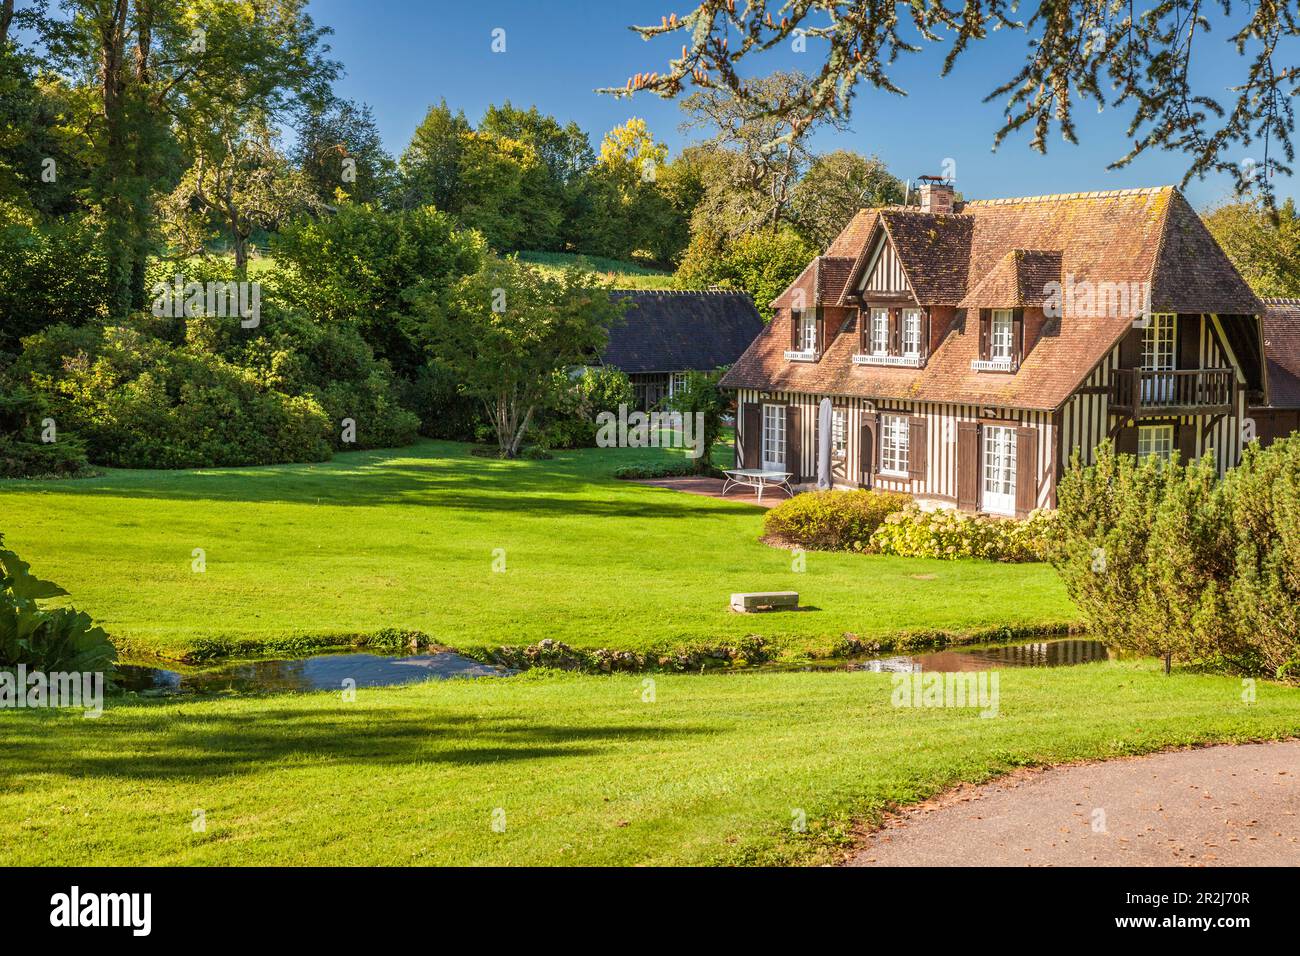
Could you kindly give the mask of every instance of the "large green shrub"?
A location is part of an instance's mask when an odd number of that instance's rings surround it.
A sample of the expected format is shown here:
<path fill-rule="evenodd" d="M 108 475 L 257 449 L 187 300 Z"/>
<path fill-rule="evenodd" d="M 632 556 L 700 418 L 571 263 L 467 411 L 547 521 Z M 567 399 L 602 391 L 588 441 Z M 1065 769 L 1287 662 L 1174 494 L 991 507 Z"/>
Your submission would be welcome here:
<path fill-rule="evenodd" d="M 85 441 L 92 462 L 122 467 L 181 468 L 326 460 L 332 423 L 320 403 L 310 396 L 286 394 L 267 385 L 256 371 L 233 364 L 194 341 L 177 346 L 153 333 L 158 320 L 145 316 L 136 324 L 80 329 L 56 326 L 28 339 L 19 366 L 48 398 L 55 420 Z"/>
<path fill-rule="evenodd" d="M 975 558 L 995 561 L 1018 562 L 1047 560 L 1054 521 L 1054 512 L 1036 511 L 1023 520 L 999 518 L 944 509 L 926 512 L 913 504 L 887 517 L 871 537 L 871 548 L 879 553 L 907 557 L 922 557 L 946 559 Z"/>
<path fill-rule="evenodd" d="M 50 417 L 47 404 L 42 396 L 23 386 L 7 388 L 0 381 L 0 478 L 16 478 L 21 477 L 44 478 L 72 477 L 89 472 L 84 445 L 71 433 L 61 433 L 57 421 Z"/>
<path fill-rule="evenodd" d="M 457 441 L 476 441 L 480 427 L 487 428 L 484 410 L 481 403 L 461 393 L 454 373 L 431 360 L 420 368 L 411 380 L 398 382 L 403 406 L 412 410 L 419 420 L 419 433 L 430 438 Z"/>
<path fill-rule="evenodd" d="M 1176 458 L 1167 464 L 1115 454 L 1108 443 L 1099 449 L 1095 465 L 1084 468 L 1075 460 L 1059 486 L 1060 516 L 1054 560 L 1070 594 L 1091 630 L 1123 648 L 1183 661 L 1295 676 L 1300 659 L 1300 631 L 1297 618 L 1300 590 L 1300 443 L 1294 437 L 1263 451 L 1248 445 L 1242 464 L 1219 483 L 1208 459 L 1185 465 Z"/>
<path fill-rule="evenodd" d="M 796 545 L 811 550 L 866 550 L 875 531 L 889 515 L 905 507 L 911 499 L 904 494 L 863 490 L 827 490 L 802 493 L 780 503 L 767 512 L 764 519 L 765 535 L 786 544 Z"/>
<path fill-rule="evenodd" d="M 83 216 L 70 216 L 38 225 L 15 223 L 0 226 L 0 352 L 16 352 L 20 339 L 55 324 L 64 323 L 74 325 L 100 321 L 106 314 L 106 264 L 103 256 L 101 228 L 94 219 Z"/>
<path fill-rule="evenodd" d="M 542 447 L 561 449 L 595 447 L 598 430 L 597 415 L 605 410 L 617 414 L 620 405 L 634 407 L 635 395 L 629 378 L 619 370 L 605 367 L 588 367 L 575 377 L 564 371 L 556 374 L 557 385 L 553 403 L 544 411 L 541 424 L 535 430 L 535 438 Z"/>
<path fill-rule="evenodd" d="M 72 608 L 44 609 L 39 606 L 40 601 L 65 595 L 66 591 L 51 582 L 41 580 L 30 573 L 30 566 L 5 547 L 0 534 L 0 668 L 10 669 L 22 664 L 33 670 L 48 672 L 79 671 L 85 673 L 103 672 L 111 676 L 117 652 L 103 629 L 94 625 L 89 616 Z"/>

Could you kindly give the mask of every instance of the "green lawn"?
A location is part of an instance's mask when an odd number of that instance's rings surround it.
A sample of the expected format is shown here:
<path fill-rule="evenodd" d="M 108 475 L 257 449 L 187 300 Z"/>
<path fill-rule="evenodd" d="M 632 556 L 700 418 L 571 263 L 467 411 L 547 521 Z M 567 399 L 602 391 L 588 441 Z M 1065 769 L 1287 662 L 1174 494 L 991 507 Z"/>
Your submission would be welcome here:
<path fill-rule="evenodd" d="M 619 464 L 663 458 L 663 450 L 615 449 L 560 453 L 552 460 L 507 462 L 470 456 L 465 445 L 425 442 L 408 450 L 341 454 L 324 464 L 177 472 L 111 471 L 98 478 L 52 482 L 0 481 L 0 532 L 40 575 L 59 583 L 127 649 L 181 659 L 195 651 L 237 653 L 345 643 L 385 628 L 419 629 L 445 645 L 466 650 L 554 638 L 574 645 L 663 652 L 687 646 L 714 646 L 757 633 L 794 652 L 827 652 L 845 632 L 871 639 L 930 630 L 966 634 L 1067 625 L 1077 617 L 1051 567 L 905 559 L 845 554 L 808 554 L 804 574 L 793 571 L 791 554 L 760 544 L 761 512 L 753 507 L 615 480 L 611 474 Z M 739 616 L 726 609 L 732 591 L 797 589 L 808 612 Z M 192 572 L 193 550 L 205 552 L 206 572 Z M 505 572 L 494 572 L 494 556 L 504 555 Z"/>
<path fill-rule="evenodd" d="M 552 252 L 526 252 L 517 253 L 520 260 L 555 272 L 575 264 L 580 264 L 614 282 L 617 288 L 646 289 L 675 289 L 675 279 L 672 273 L 657 270 L 638 263 L 602 257 Z"/>
<path fill-rule="evenodd" d="M 889 675 L 865 673 L 751 673 L 655 676 L 654 702 L 644 702 L 643 677 L 561 675 L 536 671 L 514 678 L 441 682 L 361 692 L 350 704 L 334 693 L 243 699 L 112 703 L 100 719 L 37 711 L 0 711 L 0 864 L 622 864 L 826 862 L 837 858 L 854 821 L 870 821 L 889 806 L 920 800 L 960 781 L 979 781 L 1018 765 L 1130 754 L 1199 742 L 1278 738 L 1300 734 L 1300 689 L 1260 682 L 1255 704 L 1243 704 L 1240 680 L 1178 672 L 1166 679 L 1155 662 L 1109 663 L 1048 670 L 1002 670 L 996 718 L 957 708 L 893 708 Z M 791 830 L 797 810 L 806 815 L 806 833 Z M 195 810 L 203 811 L 207 831 L 192 831 Z M 504 812 L 504 833 L 491 829 L 497 808 Z"/>

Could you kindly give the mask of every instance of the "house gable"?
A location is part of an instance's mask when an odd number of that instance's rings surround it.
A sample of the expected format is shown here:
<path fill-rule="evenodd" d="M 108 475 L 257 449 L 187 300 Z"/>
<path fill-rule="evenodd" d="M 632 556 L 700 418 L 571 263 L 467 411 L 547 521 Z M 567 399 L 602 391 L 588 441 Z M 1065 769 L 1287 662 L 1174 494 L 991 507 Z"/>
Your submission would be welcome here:
<path fill-rule="evenodd" d="M 861 273 L 862 277 L 856 286 L 856 293 L 863 298 L 869 298 L 874 294 L 912 297 L 913 291 L 902 263 L 886 230 L 879 226 L 874 232 L 874 238 Z"/>

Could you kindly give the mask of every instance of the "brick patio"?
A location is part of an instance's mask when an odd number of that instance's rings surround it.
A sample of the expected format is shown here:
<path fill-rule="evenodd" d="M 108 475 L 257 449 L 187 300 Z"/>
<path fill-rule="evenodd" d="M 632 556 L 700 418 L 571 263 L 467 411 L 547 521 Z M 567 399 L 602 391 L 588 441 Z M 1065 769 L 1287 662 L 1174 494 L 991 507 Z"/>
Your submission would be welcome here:
<path fill-rule="evenodd" d="M 657 479 L 636 479 L 635 483 L 657 487 L 667 488 L 693 494 L 761 507 L 766 509 L 786 499 L 787 495 L 778 488 L 767 489 L 761 502 L 756 497 L 753 490 L 745 487 L 733 488 L 724 496 L 722 492 L 724 480 L 707 477 L 676 477 Z"/>

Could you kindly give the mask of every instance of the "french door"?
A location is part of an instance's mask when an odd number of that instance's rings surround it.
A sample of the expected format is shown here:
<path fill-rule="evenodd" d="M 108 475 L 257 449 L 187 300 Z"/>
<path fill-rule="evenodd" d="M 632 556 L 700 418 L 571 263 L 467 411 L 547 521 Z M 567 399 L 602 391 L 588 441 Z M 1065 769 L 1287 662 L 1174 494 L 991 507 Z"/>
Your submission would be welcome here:
<path fill-rule="evenodd" d="M 831 470 L 832 484 L 848 482 L 848 444 L 847 440 L 848 430 L 847 409 L 842 407 L 834 407 L 832 414 L 832 421 Z"/>
<path fill-rule="evenodd" d="M 987 512 L 1008 515 L 1015 515 L 1017 437 L 1015 428 L 1006 426 L 984 426 L 983 432 L 982 471 L 982 509 Z"/>
<path fill-rule="evenodd" d="M 765 404 L 763 410 L 761 467 L 765 470 L 786 471 L 786 406 Z"/>
<path fill-rule="evenodd" d="M 1176 367 L 1176 315 L 1171 313 L 1157 313 L 1150 316 L 1143 335 L 1142 352 L 1142 367 L 1145 372 L 1172 373 Z M 1170 403 L 1173 397 L 1175 376 L 1171 374 L 1159 374 L 1152 376 L 1142 376 L 1142 400 L 1144 404 Z"/>

